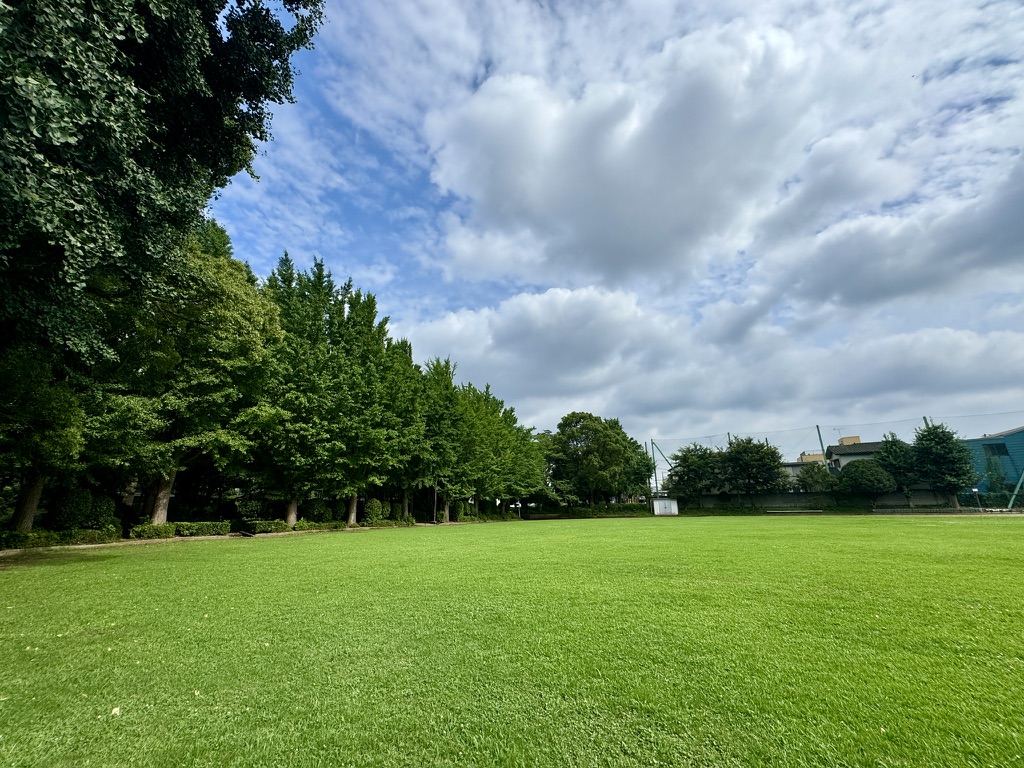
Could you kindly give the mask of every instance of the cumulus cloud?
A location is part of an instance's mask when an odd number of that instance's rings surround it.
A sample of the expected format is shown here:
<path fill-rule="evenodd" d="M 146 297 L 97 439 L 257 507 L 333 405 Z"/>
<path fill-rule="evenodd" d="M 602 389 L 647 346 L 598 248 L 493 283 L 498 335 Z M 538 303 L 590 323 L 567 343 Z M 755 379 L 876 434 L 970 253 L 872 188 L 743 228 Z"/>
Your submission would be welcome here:
<path fill-rule="evenodd" d="M 336 272 L 375 290 L 397 333 L 412 338 L 418 358 L 452 356 L 465 380 L 488 382 L 527 420 L 549 429 L 568 411 L 581 409 L 619 417 L 639 434 L 681 435 L 897 418 L 931 404 L 933 413 L 997 411 L 1021 401 L 1024 364 L 1018 353 L 1024 279 L 1016 268 L 1024 240 L 1024 98 L 1024 11 L 1013 0 L 940 6 L 921 0 L 881 5 L 860 0 L 737 2 L 650 0 L 562 4 L 400 0 L 385 6 L 357 0 L 328 4 L 329 23 L 300 83 L 299 107 L 280 110 L 273 143 L 256 165 L 263 181 L 235 183 L 214 208 L 246 247 L 269 264 L 285 248 L 324 256 Z"/>

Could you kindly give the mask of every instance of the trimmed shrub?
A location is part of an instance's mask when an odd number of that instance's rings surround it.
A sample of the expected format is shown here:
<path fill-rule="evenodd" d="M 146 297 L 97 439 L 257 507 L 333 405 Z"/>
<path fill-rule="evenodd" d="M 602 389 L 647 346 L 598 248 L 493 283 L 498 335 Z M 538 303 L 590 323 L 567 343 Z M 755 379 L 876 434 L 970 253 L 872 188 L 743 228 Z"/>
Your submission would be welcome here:
<path fill-rule="evenodd" d="M 121 540 L 120 530 L 106 530 L 102 531 L 83 529 L 76 529 L 56 532 L 38 529 L 29 532 L 7 531 L 0 532 L 0 549 L 14 549 L 59 546 L 109 543 Z"/>
<path fill-rule="evenodd" d="M 389 506 L 389 513 L 388 517 L 390 520 L 397 521 L 402 519 L 403 515 L 403 505 L 401 501 L 392 501 Z"/>
<path fill-rule="evenodd" d="M 380 500 L 372 498 L 367 500 L 365 508 L 365 525 L 372 527 L 378 526 L 384 518 L 384 513 L 383 506 Z"/>
<path fill-rule="evenodd" d="M 223 522 L 182 522 L 174 523 L 175 529 L 175 534 L 182 537 L 205 536 L 222 536 L 230 533 L 231 526 L 230 522 L 225 521 Z"/>
<path fill-rule="evenodd" d="M 319 530 L 341 530 L 347 528 L 347 521 L 333 520 L 317 521 L 302 519 L 294 525 L 294 530 L 298 531 Z"/>
<path fill-rule="evenodd" d="M 158 525 L 148 524 L 141 524 L 132 528 L 129 535 L 133 539 L 150 539 L 171 538 L 175 537 L 177 523 L 167 523 Z"/>
<path fill-rule="evenodd" d="M 293 529 L 284 520 L 245 519 L 232 521 L 231 530 L 253 534 L 286 532 Z"/>

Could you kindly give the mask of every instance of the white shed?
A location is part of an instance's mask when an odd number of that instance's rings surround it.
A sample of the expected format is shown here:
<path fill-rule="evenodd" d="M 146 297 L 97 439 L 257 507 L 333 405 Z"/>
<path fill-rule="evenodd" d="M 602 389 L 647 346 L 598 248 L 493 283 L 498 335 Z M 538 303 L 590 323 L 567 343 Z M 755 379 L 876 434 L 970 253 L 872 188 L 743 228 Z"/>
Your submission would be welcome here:
<path fill-rule="evenodd" d="M 678 515 L 678 507 L 676 498 L 652 498 L 654 515 L 659 516 L 674 516 Z"/>

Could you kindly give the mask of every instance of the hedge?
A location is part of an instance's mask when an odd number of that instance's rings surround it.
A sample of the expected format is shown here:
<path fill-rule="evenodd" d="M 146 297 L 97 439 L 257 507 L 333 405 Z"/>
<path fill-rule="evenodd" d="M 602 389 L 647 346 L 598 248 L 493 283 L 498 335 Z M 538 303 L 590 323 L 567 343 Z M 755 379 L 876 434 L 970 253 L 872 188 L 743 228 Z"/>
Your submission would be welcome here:
<path fill-rule="evenodd" d="M 231 523 L 227 521 L 222 522 L 182 522 L 174 523 L 176 535 L 181 537 L 202 536 L 221 536 L 229 534 L 231 530 Z"/>
<path fill-rule="evenodd" d="M 291 526 L 283 520 L 244 519 L 232 521 L 231 530 L 234 531 L 254 534 L 286 532 L 292 530 Z"/>
<path fill-rule="evenodd" d="M 12 531 L 0 531 L 0 549 L 12 549 L 91 544 L 109 543 L 121 540 L 121 531 L 117 529 L 98 530 L 78 529 L 57 532 L 39 529 L 28 532 Z"/>
<path fill-rule="evenodd" d="M 176 535 L 176 523 L 167 523 L 163 524 L 141 524 L 133 527 L 130 531 L 130 538 L 135 539 L 153 539 L 174 538 Z"/>
<path fill-rule="evenodd" d="M 347 521 L 342 520 L 326 521 L 321 521 L 302 519 L 294 525 L 294 530 L 298 531 L 315 530 L 337 530 L 347 528 Z"/>

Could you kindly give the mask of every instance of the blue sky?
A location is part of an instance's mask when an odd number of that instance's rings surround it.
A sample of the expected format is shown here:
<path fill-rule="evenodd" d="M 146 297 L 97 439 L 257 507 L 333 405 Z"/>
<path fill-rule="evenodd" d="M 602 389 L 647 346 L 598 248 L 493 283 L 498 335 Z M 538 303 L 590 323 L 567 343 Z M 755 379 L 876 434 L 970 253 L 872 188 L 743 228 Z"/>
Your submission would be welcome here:
<path fill-rule="evenodd" d="M 286 249 L 303 266 L 321 256 L 337 276 L 376 294 L 395 334 L 411 338 L 418 359 L 452 356 L 463 379 L 491 386 L 527 423 L 546 430 L 573 409 L 618 418 L 638 440 L 771 432 L 810 425 L 864 425 L 865 440 L 910 419 L 996 413 L 1004 416 L 955 423 L 965 437 L 1024 424 L 1024 158 L 1024 6 L 1019 2 L 658 2 L 336 2 L 327 1 L 328 20 L 313 51 L 300 55 L 295 104 L 276 109 L 271 141 L 254 164 L 260 181 L 238 177 L 211 206 L 243 258 L 264 276 Z"/>

